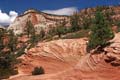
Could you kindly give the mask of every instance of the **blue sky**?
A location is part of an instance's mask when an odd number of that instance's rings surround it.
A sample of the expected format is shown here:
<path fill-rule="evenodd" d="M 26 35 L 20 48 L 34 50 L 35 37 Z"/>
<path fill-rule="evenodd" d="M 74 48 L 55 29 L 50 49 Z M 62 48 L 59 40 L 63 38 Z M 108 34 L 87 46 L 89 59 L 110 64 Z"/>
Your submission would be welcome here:
<path fill-rule="evenodd" d="M 26 10 L 30 9 L 31 8 L 39 10 L 44 12 L 60 15 L 69 15 L 75 11 L 79 11 L 81 9 L 85 8 L 98 6 L 105 5 L 118 5 L 120 4 L 120 0 L 0 0 L 0 25 L 8 25 L 13 22 L 16 17 L 20 14 L 21 14 Z"/>
<path fill-rule="evenodd" d="M 99 5 L 115 5 L 120 3 L 120 0 L 0 0 L 0 9 L 3 11 L 8 13 L 9 11 L 14 10 L 18 12 L 19 13 L 21 13 L 30 8 L 34 8 L 40 10 L 51 10 L 63 8 L 70 7 L 77 7 L 79 9 L 83 8 L 96 6 Z"/>

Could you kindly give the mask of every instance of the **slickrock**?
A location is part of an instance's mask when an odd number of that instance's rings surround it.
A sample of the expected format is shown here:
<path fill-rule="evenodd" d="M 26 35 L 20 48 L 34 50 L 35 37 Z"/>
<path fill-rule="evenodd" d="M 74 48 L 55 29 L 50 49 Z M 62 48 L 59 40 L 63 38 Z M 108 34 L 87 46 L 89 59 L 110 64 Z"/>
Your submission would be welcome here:
<path fill-rule="evenodd" d="M 50 74 L 59 73 L 59 72 L 67 70 L 71 68 L 78 62 L 81 57 L 81 56 L 85 55 L 86 51 L 86 42 L 87 42 L 86 38 L 81 38 L 83 39 L 69 39 L 61 40 L 63 39 L 57 40 L 56 40 L 48 42 L 38 43 L 35 47 L 30 49 L 27 53 L 28 54 L 22 55 L 19 59 L 23 60 L 22 61 L 22 63 L 18 65 L 18 67 L 19 75 L 23 75 L 21 74 L 27 75 L 31 75 L 32 70 L 33 72 L 34 67 L 41 66 L 45 69 L 45 74 Z"/>
<path fill-rule="evenodd" d="M 46 43 L 39 43 L 36 49 L 32 52 L 27 52 L 29 53 L 23 56 L 27 56 L 27 58 L 23 58 L 23 60 L 26 60 L 25 64 L 28 64 L 30 65 L 26 68 L 30 68 L 36 65 L 37 58 L 41 65 L 41 66 L 43 65 L 47 74 L 35 76 L 29 75 L 30 76 L 25 76 L 27 75 L 16 77 L 9 80 L 119 80 L 120 78 L 119 73 L 120 75 L 120 56 L 119 52 L 120 48 L 119 46 L 120 38 L 120 33 L 118 33 L 114 36 L 116 37 L 112 40 L 111 41 L 112 43 L 108 46 L 105 49 L 104 47 L 104 52 L 103 52 L 99 54 L 93 54 L 87 53 L 89 54 L 82 53 L 83 56 L 82 56 L 78 59 L 74 61 L 75 60 L 74 59 L 69 62 L 69 60 L 66 60 L 66 56 L 67 57 L 71 55 L 81 55 L 78 51 L 81 51 L 84 50 L 85 47 L 80 47 L 82 46 L 75 47 L 74 45 L 78 44 L 84 46 L 84 43 L 85 45 L 87 41 L 84 42 L 84 38 L 83 40 L 79 39 L 71 40 L 61 40 L 48 42 Z M 46 67 L 51 66 L 48 63 L 52 62 L 51 59 L 55 60 L 55 63 L 52 65 L 54 65 L 53 70 L 56 70 L 52 72 L 47 71 L 47 70 L 51 70 L 46 68 Z M 46 54 L 50 54 L 48 55 L 44 55 L 43 57 L 42 50 L 48 51 Z M 46 66 L 44 66 L 41 61 L 43 58 L 43 62 L 46 63 Z M 59 58 L 53 55 L 52 52 L 60 57 Z M 46 50 L 45 47 L 45 46 L 43 46 L 47 44 Z M 55 67 L 56 64 L 61 64 L 57 66 Z M 26 71 L 24 70 L 21 66 L 21 70 L 22 70 Z M 34 57 L 28 57 L 32 55 Z M 60 48 L 60 50 L 56 50 L 59 48 Z M 39 61 L 38 57 L 41 59 Z M 64 59 L 63 60 L 59 59 L 60 58 Z M 62 45 L 61 49 L 60 46 L 60 45 Z M 34 52 L 37 51 L 38 53 Z M 31 65 L 31 64 L 34 64 L 35 65 Z M 61 41 L 62 41 L 64 42 L 62 43 Z M 65 50 L 68 49 L 70 49 L 69 50 Z M 113 51 L 116 50 L 118 51 Z M 68 44 L 69 42 L 69 46 Z M 49 45 L 49 49 L 48 47 Z M 66 47 L 67 45 L 67 49 Z M 70 50 L 70 52 L 68 51 Z M 77 51 L 75 50 L 79 50 Z M 31 63 L 30 62 L 31 59 Z M 57 67 L 57 69 L 55 68 Z M 61 66 L 61 70 L 60 68 Z M 53 46 L 50 46 L 51 45 Z M 37 49 L 38 48 L 40 49 Z M 69 52 L 66 52 L 67 51 Z M 27 62 L 28 60 L 28 63 Z M 74 62 L 74 65 L 73 63 Z M 69 66 L 68 64 L 69 63 Z"/>

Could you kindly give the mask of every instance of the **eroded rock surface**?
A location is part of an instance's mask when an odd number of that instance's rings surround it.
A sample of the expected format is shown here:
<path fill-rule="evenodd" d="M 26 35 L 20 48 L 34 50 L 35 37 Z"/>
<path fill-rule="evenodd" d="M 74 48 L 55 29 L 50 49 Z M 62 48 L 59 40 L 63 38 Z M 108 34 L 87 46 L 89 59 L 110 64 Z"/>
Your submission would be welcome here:
<path fill-rule="evenodd" d="M 120 47 L 120 43 L 119 45 L 120 39 L 120 33 L 118 33 L 112 41 L 111 39 L 112 44 L 105 48 L 104 50 L 105 51 L 100 54 L 86 54 L 85 55 L 86 51 L 84 51 L 85 47 L 87 41 L 85 39 L 71 40 L 61 40 L 48 42 L 46 43 L 38 44 L 38 46 L 32 50 L 32 48 L 28 53 L 20 58 L 23 58 L 24 62 L 30 64 L 29 67 L 29 68 L 31 67 L 37 65 L 37 58 L 39 63 L 40 61 L 41 66 L 43 65 L 45 69 L 47 74 L 35 76 L 25 76 L 25 75 L 12 78 L 11 80 L 119 80 L 120 78 L 119 73 L 120 75 L 120 51 L 119 53 Z M 76 56 L 83 55 L 78 59 L 77 60 L 73 59 L 71 60 L 67 59 L 65 59 L 71 55 L 73 56 L 76 55 Z M 50 66 L 48 63 L 49 61 L 50 65 L 52 61 L 56 63 L 51 64 L 54 65 L 53 70 L 55 70 L 56 71 L 49 70 L 51 69 L 46 67 Z M 24 69 L 20 68 L 18 68 L 24 71 L 21 73 L 26 73 Z M 60 45 L 63 45 L 64 43 L 64 46 L 60 47 Z M 77 47 L 73 45 L 75 45 L 80 45 Z M 50 47 L 45 47 L 46 45 Z M 34 57 L 29 57 L 32 55 Z M 29 72 L 30 68 L 28 71 L 28 74 Z M 44 52 L 48 51 L 47 52 L 47 53 Z M 31 64 L 30 62 L 31 59 Z M 43 59 L 43 64 L 42 62 Z M 59 51 L 58 49 L 59 47 Z M 24 57 L 28 57 L 26 58 Z M 64 42 L 61 42 L 62 41 Z M 83 46 L 80 46 L 81 45 Z M 58 56 L 55 56 L 56 55 Z"/>
<path fill-rule="evenodd" d="M 32 70 L 33 72 L 34 67 L 41 66 L 45 69 L 45 74 L 52 74 L 59 73 L 59 72 L 67 70 L 73 67 L 78 62 L 81 57 L 81 56 L 85 55 L 86 51 L 86 47 L 87 39 L 85 38 L 81 38 L 83 39 L 64 39 L 66 40 L 59 39 L 61 40 L 56 40 L 48 42 L 38 43 L 36 46 L 36 47 L 30 49 L 27 53 L 27 54 L 24 55 L 19 58 L 22 60 L 22 63 L 18 65 L 19 76 L 20 75 L 31 75 Z"/>

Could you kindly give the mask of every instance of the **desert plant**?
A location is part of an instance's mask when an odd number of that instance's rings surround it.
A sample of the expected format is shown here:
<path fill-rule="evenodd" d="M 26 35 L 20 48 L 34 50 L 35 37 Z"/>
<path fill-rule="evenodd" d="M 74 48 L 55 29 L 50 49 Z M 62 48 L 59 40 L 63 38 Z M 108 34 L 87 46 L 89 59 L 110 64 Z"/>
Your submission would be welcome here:
<path fill-rule="evenodd" d="M 46 73 L 45 72 L 43 68 L 44 67 L 35 67 L 33 71 L 32 70 L 32 75 L 38 75 Z"/>

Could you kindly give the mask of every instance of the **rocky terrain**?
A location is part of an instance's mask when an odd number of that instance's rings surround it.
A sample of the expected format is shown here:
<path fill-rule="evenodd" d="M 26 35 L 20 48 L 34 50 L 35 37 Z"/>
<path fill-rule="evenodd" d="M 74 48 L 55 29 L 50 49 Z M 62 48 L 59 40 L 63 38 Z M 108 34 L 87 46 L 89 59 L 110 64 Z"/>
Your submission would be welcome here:
<path fill-rule="evenodd" d="M 32 9 L 26 11 L 25 12 L 17 17 L 13 23 L 9 25 L 8 30 L 12 29 L 13 30 L 15 34 L 19 34 L 24 33 L 25 27 L 26 27 L 26 23 L 29 21 L 31 21 L 31 22 L 34 26 L 34 27 L 36 30 L 36 32 L 40 32 L 41 28 L 42 28 L 46 31 L 50 30 L 52 27 L 56 27 L 58 23 L 64 20 L 65 20 L 67 24 L 66 25 L 66 26 L 70 26 L 70 16 L 58 15 L 49 14 L 42 12 Z M 108 7 L 102 7 L 102 11 L 108 14 L 109 18 L 113 20 L 113 21 L 117 21 L 120 20 L 120 7 L 118 6 L 110 6 Z M 82 10 L 78 13 L 80 17 L 80 23 L 78 24 L 83 25 L 84 19 L 86 19 L 93 18 L 95 13 L 97 9 L 98 8 L 87 8 Z M 86 22 L 85 22 L 86 24 L 88 23 Z"/>
<path fill-rule="evenodd" d="M 51 40 L 47 42 L 47 40 L 42 39 L 37 42 L 32 48 L 28 49 L 27 48 L 32 42 L 30 44 L 28 36 L 23 34 L 23 35 L 18 37 L 19 45 L 18 43 L 17 48 L 21 48 L 24 44 L 26 46 L 24 51 L 24 54 L 22 54 L 17 58 L 22 62 L 16 65 L 16 66 L 18 70 L 18 74 L 10 77 L 10 78 L 6 80 L 119 80 L 120 76 L 119 77 L 120 71 L 119 72 L 120 66 L 120 33 L 115 33 L 118 32 L 118 26 L 115 22 L 119 21 L 120 17 L 120 7 L 114 7 L 110 6 L 112 7 L 106 7 L 108 8 L 103 7 L 103 12 L 108 11 L 110 15 L 111 16 L 108 15 L 110 20 L 112 19 L 114 24 L 111 23 L 110 25 L 115 34 L 115 36 L 111 41 L 110 39 L 111 44 L 109 46 L 105 47 L 103 51 L 100 53 L 87 53 L 86 49 L 88 42 L 88 37 L 73 39 L 66 39 L 55 38 L 58 40 L 49 39 Z M 70 17 L 68 16 L 59 16 L 45 13 L 34 10 L 33 11 L 32 9 L 25 12 L 21 15 L 17 17 L 15 21 L 8 27 L 8 30 L 12 29 L 13 30 L 15 34 L 19 34 L 24 33 L 27 21 L 31 21 L 35 28 L 37 33 L 42 28 L 46 31 L 51 29 L 52 27 L 56 27 L 56 24 L 64 20 L 67 22 L 66 26 L 70 26 Z M 80 16 L 80 22 L 84 21 L 84 18 L 93 17 L 97 8 L 89 8 L 87 9 L 81 10 L 79 14 Z M 44 68 L 45 72 L 45 74 L 39 75 L 32 75 L 32 71 L 33 71 L 35 67 L 40 67 L 40 66 Z M 90 31 L 86 31 L 90 34 L 87 35 L 90 35 L 92 33 Z M 8 42 L 5 38 L 4 44 Z M 81 35 L 85 35 L 84 33 Z M 57 35 L 53 36 L 56 37 L 56 36 Z"/>
<path fill-rule="evenodd" d="M 87 42 L 85 38 L 83 39 L 76 39 L 66 40 L 68 39 L 64 40 L 58 40 L 42 43 L 38 43 L 36 47 L 34 48 L 32 48 L 27 52 L 28 53 L 18 58 L 22 60 L 22 63 L 18 65 L 18 70 L 19 74 L 17 75 L 21 75 L 23 74 L 27 75 L 31 75 L 32 70 L 33 72 L 34 67 L 39 66 L 41 66 L 45 68 L 45 73 L 48 74 L 57 73 L 61 71 L 63 71 L 72 67 L 80 60 L 78 59 L 82 57 L 81 56 L 85 55 L 86 51 L 85 48 L 86 50 L 86 42 Z"/>
<path fill-rule="evenodd" d="M 17 76 L 13 76 L 9 79 L 12 80 L 27 80 L 25 79 L 34 80 L 119 80 L 120 76 L 119 78 L 120 70 L 119 72 L 120 66 L 120 33 L 115 34 L 115 38 L 111 40 L 112 44 L 105 48 L 104 47 L 104 52 L 103 52 L 100 54 L 94 53 L 96 54 L 85 54 L 86 52 L 85 48 L 86 48 L 87 39 L 83 38 L 84 39 L 64 40 L 60 40 L 42 43 L 37 45 L 36 47 L 31 49 L 24 55 L 19 58 L 22 59 L 22 62 L 18 68 L 19 72 L 19 75 Z M 31 76 L 31 70 L 36 66 L 43 66 L 45 69 L 45 75 Z"/>
<path fill-rule="evenodd" d="M 31 10 L 33 9 L 26 11 L 21 15 L 18 16 L 15 20 L 8 28 L 8 30 L 12 29 L 12 31 L 13 29 L 15 34 L 20 34 L 24 32 L 26 25 L 27 21 L 31 21 L 31 22 L 34 26 L 37 31 L 40 32 L 38 31 L 42 28 L 45 30 L 47 30 L 52 27 L 55 27 L 57 22 L 59 22 L 63 20 L 65 20 L 67 23 L 69 21 L 69 17 L 67 16 L 59 16 L 45 13 L 37 11 L 38 10 Z M 67 24 L 68 26 L 70 25 L 68 24 Z"/>

